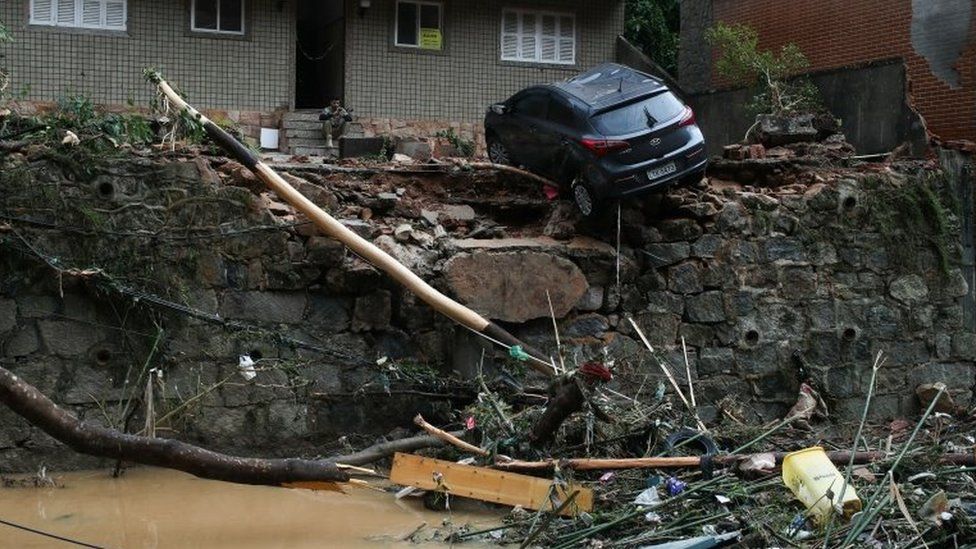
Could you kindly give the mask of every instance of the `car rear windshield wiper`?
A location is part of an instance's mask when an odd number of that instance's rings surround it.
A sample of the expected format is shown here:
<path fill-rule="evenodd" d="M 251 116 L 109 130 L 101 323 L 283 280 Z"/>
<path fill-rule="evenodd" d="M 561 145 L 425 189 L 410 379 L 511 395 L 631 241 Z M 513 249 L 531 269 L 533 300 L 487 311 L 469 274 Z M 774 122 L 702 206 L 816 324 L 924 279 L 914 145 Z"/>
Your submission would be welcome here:
<path fill-rule="evenodd" d="M 653 128 L 657 123 L 657 121 L 650 112 L 646 104 L 643 108 L 647 121 L 648 128 Z"/>

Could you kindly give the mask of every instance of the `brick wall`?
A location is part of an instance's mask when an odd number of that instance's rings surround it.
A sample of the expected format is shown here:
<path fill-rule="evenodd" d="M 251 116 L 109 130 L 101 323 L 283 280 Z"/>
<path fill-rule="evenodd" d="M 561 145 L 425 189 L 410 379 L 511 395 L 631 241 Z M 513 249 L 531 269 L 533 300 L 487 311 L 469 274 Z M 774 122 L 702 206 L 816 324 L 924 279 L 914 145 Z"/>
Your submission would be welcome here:
<path fill-rule="evenodd" d="M 761 49 L 777 49 L 789 42 L 797 44 L 808 58 L 814 71 L 860 64 L 869 61 L 901 57 L 906 63 L 910 91 L 916 108 L 925 119 L 930 131 L 944 139 L 976 139 L 976 47 L 973 43 L 974 18 L 969 0 L 946 0 L 938 3 L 916 2 L 915 14 L 911 0 L 791 0 L 787 2 L 772 0 L 712 0 L 712 21 L 749 24 L 759 32 Z M 944 54 L 950 44 L 921 44 L 925 40 L 959 33 L 959 25 L 966 25 L 968 19 L 968 33 L 964 28 L 961 54 L 953 65 L 959 76 L 956 88 L 935 73 L 945 76 L 947 67 L 932 67 L 931 63 L 933 45 L 937 55 Z"/>
<path fill-rule="evenodd" d="M 496 1 L 454 0 L 445 3 L 444 20 L 444 50 L 438 54 L 392 47 L 395 0 L 374 0 L 371 7 L 360 16 L 356 13 L 358 2 L 347 0 L 346 101 L 362 117 L 402 119 L 445 119 L 467 122 L 480 122 L 488 105 L 504 99 L 527 85 L 561 80 L 595 64 L 614 60 L 615 37 L 623 32 L 624 4 L 621 0 L 598 3 L 579 0 L 517 3 Z M 540 7 L 576 14 L 577 38 L 576 66 L 558 66 L 505 62 L 500 60 L 500 29 L 502 6 Z"/>
<path fill-rule="evenodd" d="M 3 0 L 0 4 L 0 18 L 13 34 L 14 42 L 0 46 L 0 64 L 8 69 L 11 79 L 10 92 L 24 92 L 24 99 L 49 103 L 68 94 L 81 93 L 98 103 L 147 107 L 153 96 L 152 87 L 143 79 L 143 69 L 151 66 L 160 69 L 167 78 L 187 92 L 187 96 L 195 106 L 205 109 L 226 111 L 227 117 L 237 122 L 243 115 L 244 121 L 256 120 L 255 113 L 265 113 L 288 108 L 293 95 L 294 53 L 294 27 L 293 2 L 254 0 L 247 2 L 246 35 L 243 39 L 207 36 L 189 33 L 188 1 L 128 0 L 128 29 L 124 32 L 107 32 L 28 25 L 28 0 Z"/>

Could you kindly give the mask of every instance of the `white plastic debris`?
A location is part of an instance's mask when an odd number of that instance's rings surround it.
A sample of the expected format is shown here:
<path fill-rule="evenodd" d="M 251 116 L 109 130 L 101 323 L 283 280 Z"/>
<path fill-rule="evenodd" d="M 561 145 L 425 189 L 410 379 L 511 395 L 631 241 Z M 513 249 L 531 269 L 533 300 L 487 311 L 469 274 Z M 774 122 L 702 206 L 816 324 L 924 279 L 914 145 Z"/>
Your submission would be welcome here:
<path fill-rule="evenodd" d="M 731 502 L 731 499 L 723 495 L 714 495 L 719 504 L 725 505 Z"/>
<path fill-rule="evenodd" d="M 62 144 L 73 146 L 80 144 L 80 140 L 78 136 L 73 132 L 69 130 L 66 130 L 66 135 L 62 140 Z"/>
<path fill-rule="evenodd" d="M 254 367 L 254 360 L 248 355 L 241 355 L 239 358 L 239 370 L 243 378 L 249 381 L 255 378 L 257 374 Z"/>
<path fill-rule="evenodd" d="M 662 504 L 656 487 L 650 487 L 641 492 L 634 500 L 635 505 L 652 507 Z"/>

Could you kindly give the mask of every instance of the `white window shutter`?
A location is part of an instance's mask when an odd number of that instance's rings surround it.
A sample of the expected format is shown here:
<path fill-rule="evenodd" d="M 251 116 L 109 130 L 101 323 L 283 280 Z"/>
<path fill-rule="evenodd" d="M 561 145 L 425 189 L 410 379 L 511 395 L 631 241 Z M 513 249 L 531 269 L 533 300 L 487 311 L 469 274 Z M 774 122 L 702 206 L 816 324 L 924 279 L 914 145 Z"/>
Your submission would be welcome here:
<path fill-rule="evenodd" d="M 72 26 L 76 25 L 76 4 L 75 0 L 57 0 L 57 14 L 56 23 L 60 25 L 67 25 Z"/>
<path fill-rule="evenodd" d="M 502 58 L 507 60 L 510 59 L 518 59 L 518 34 L 506 34 L 502 36 Z"/>
<path fill-rule="evenodd" d="M 537 57 L 537 31 L 536 14 L 524 13 L 521 16 L 520 41 L 520 59 L 527 60 L 535 60 Z"/>
<path fill-rule="evenodd" d="M 541 18 L 540 55 L 540 60 L 547 62 L 557 62 L 557 18 L 553 15 L 545 14 Z"/>
<path fill-rule="evenodd" d="M 102 3 L 98 0 L 83 0 L 82 5 L 82 25 L 89 27 L 97 27 L 102 26 Z"/>
<path fill-rule="evenodd" d="M 575 25 L 575 18 L 568 16 L 561 16 L 559 26 L 559 42 L 558 61 L 562 63 L 575 63 L 575 49 L 576 44 Z"/>
<path fill-rule="evenodd" d="M 517 34 L 518 32 L 519 18 L 517 13 L 508 11 L 503 13 L 502 30 L 503 34 Z"/>
<path fill-rule="evenodd" d="M 126 0 L 107 0 L 105 3 L 105 27 L 115 29 L 124 29 L 126 25 Z"/>
<path fill-rule="evenodd" d="M 54 13 L 54 0 L 32 0 L 31 5 L 31 15 L 30 19 L 31 23 L 40 24 L 49 24 L 53 23 Z"/>

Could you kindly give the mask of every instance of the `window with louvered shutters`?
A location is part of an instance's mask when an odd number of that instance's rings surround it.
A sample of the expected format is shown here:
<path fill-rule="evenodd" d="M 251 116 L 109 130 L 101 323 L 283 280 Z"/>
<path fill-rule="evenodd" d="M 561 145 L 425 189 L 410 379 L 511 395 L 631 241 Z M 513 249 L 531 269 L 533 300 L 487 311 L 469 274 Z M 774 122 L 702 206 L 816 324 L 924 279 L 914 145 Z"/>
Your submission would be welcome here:
<path fill-rule="evenodd" d="M 501 35 L 501 60 L 550 64 L 575 64 L 576 37 L 575 15 L 534 10 L 506 9 L 502 12 Z"/>
<path fill-rule="evenodd" d="M 126 30 L 126 16 L 127 0 L 30 0 L 30 24 L 66 27 L 111 30 Z"/>

